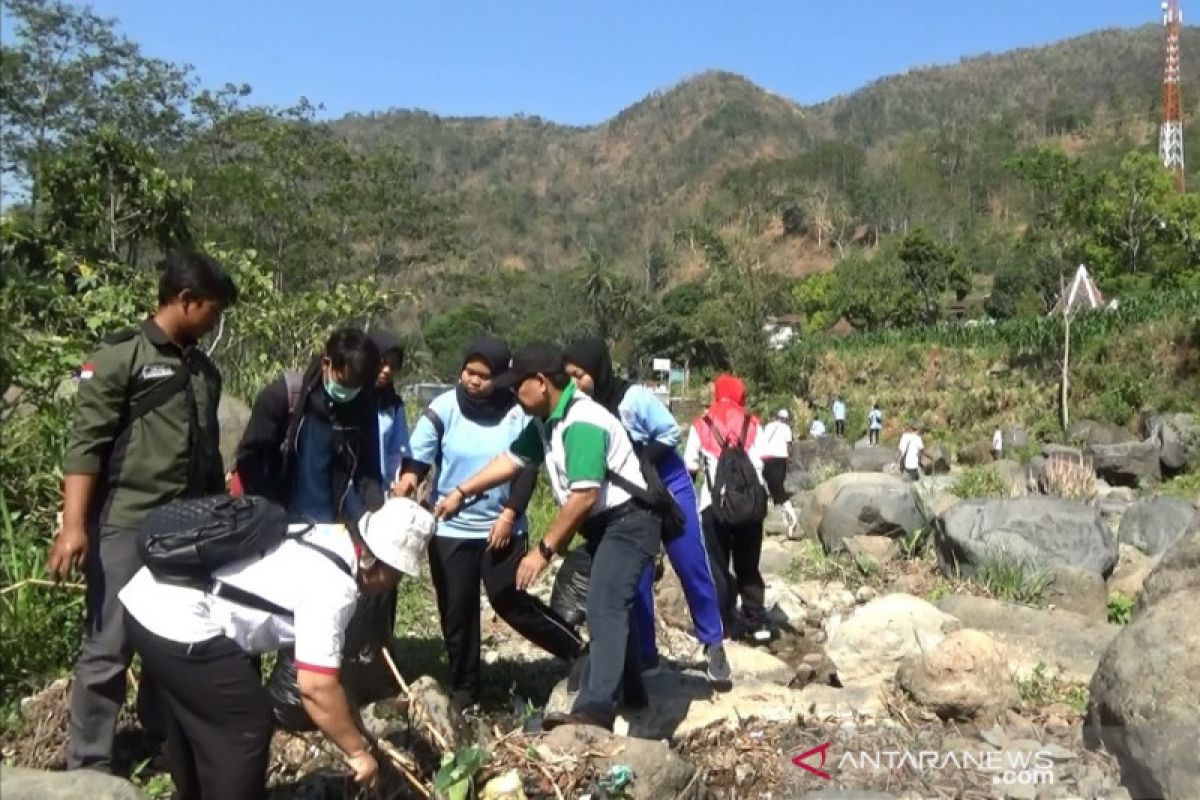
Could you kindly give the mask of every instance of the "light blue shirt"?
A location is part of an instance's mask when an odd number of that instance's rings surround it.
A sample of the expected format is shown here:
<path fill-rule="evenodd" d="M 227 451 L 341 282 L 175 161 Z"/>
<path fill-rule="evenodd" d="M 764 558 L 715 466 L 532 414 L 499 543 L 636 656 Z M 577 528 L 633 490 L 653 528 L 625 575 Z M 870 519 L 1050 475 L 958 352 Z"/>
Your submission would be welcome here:
<path fill-rule="evenodd" d="M 403 460 L 410 456 L 408 427 L 403 402 L 393 406 L 380 408 L 378 413 L 380 442 L 380 456 L 383 486 L 386 491 L 395 479 Z"/>
<path fill-rule="evenodd" d="M 842 401 L 838 400 L 833 403 L 832 408 L 834 419 L 844 421 L 846 418 L 846 404 Z"/>
<path fill-rule="evenodd" d="M 640 447 L 652 441 L 657 441 L 674 448 L 679 442 L 679 425 L 664 404 L 650 391 L 641 385 L 633 384 L 627 390 L 618 407 L 619 417 L 635 446 Z"/>
<path fill-rule="evenodd" d="M 871 430 L 878 430 L 882 428 L 883 414 L 879 409 L 874 409 L 869 413 L 870 427 Z"/>
<path fill-rule="evenodd" d="M 436 397 L 428 408 L 442 420 L 445 432 L 439 445 L 436 430 L 428 418 L 422 415 L 415 424 L 410 439 L 411 458 L 431 466 L 437 472 L 431 500 L 435 501 L 477 473 L 496 456 L 507 452 L 512 443 L 529 423 L 529 417 L 516 405 L 504 418 L 494 425 L 480 425 L 461 414 L 455 390 L 451 390 Z M 436 536 L 454 538 L 488 538 L 493 522 L 499 517 L 509 496 L 510 485 L 506 484 L 486 491 L 482 498 L 463 508 L 452 518 L 438 523 Z M 526 521 L 523 515 L 512 528 L 516 536 L 526 531 Z"/>

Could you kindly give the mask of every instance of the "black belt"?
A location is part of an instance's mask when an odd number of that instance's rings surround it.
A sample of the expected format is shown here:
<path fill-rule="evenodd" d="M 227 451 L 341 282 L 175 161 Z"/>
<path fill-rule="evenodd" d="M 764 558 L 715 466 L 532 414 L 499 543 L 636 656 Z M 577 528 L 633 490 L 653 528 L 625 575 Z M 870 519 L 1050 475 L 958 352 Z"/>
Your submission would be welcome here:
<path fill-rule="evenodd" d="M 631 499 L 589 517 L 580 528 L 585 537 L 598 535 L 603 533 L 607 526 L 642 507 Z"/>

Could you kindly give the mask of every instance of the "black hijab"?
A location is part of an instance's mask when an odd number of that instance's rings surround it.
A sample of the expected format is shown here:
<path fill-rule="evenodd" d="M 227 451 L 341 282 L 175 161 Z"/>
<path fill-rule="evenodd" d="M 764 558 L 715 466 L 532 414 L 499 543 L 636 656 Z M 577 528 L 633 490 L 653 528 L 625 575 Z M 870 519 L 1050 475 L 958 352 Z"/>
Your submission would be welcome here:
<path fill-rule="evenodd" d="M 569 346 L 565 353 L 565 361 L 581 368 L 592 378 L 594 385 L 592 397 L 611 413 L 619 418 L 619 405 L 630 385 L 628 381 L 614 377 L 610 353 L 603 341 L 596 338 L 587 338 L 576 342 Z"/>
<path fill-rule="evenodd" d="M 516 398 L 512 391 L 507 389 L 494 389 L 491 394 L 485 397 L 471 396 L 460 382 L 455 389 L 460 411 L 467 419 L 480 424 L 496 424 L 516 405 Z M 511 352 L 505 343 L 495 338 L 484 335 L 475 339 L 465 351 L 463 365 L 472 360 L 481 360 L 489 366 L 494 380 L 509 369 L 511 358 Z"/>
<path fill-rule="evenodd" d="M 379 352 L 381 363 L 390 354 L 396 355 L 397 367 L 393 372 L 397 374 L 404 362 L 404 349 L 401 340 L 393 333 L 381 330 L 371 333 L 369 337 L 376 346 Z M 400 405 L 401 399 L 395 389 L 394 381 L 381 388 L 376 387 L 375 391 L 380 407 L 389 408 Z"/>

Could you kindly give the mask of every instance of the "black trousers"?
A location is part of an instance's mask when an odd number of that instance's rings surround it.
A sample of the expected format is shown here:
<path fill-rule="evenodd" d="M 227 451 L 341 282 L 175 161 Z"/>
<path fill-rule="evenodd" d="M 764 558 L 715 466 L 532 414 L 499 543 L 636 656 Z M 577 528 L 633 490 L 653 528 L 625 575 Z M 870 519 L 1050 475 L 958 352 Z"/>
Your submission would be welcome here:
<path fill-rule="evenodd" d="M 764 605 L 765 585 L 759 569 L 763 537 L 763 522 L 736 527 L 721 525 L 715 521 L 710 507 L 702 512 L 702 526 L 711 569 L 726 630 L 732 630 L 737 600 L 740 595 L 743 615 L 751 630 L 764 626 L 767 621 Z"/>
<path fill-rule="evenodd" d="M 845 420 L 835 420 L 835 431 L 838 436 L 845 436 L 846 426 Z"/>
<path fill-rule="evenodd" d="M 875 445 L 879 443 L 880 433 L 880 429 L 873 428 L 869 430 L 869 444 Z"/>
<path fill-rule="evenodd" d="M 586 547 L 593 557 L 587 601 L 587 623 L 590 636 L 590 646 L 586 672 L 572 710 L 587 714 L 611 727 L 615 719 L 615 706 L 620 693 L 643 692 L 637 631 L 633 608 L 639 581 L 661 546 L 661 520 L 656 514 L 628 502 L 589 520 L 582 529 Z"/>
<path fill-rule="evenodd" d="M 85 564 L 87 612 L 79 655 L 76 661 L 71 689 L 67 757 L 68 769 L 87 768 L 107 771 L 111 768 L 118 715 L 126 698 L 126 678 L 133 652 L 125 627 L 125 612 L 116 595 L 143 565 L 137 551 L 137 530 L 104 525 L 89 530 Z M 158 706 L 152 676 L 147 675 L 142 678 L 137 697 L 137 710 L 142 726 L 151 737 L 160 740 L 165 737 L 163 713 Z"/>
<path fill-rule="evenodd" d="M 168 760 L 178 800 L 261 800 L 267 796 L 266 783 L 270 744 L 274 723 L 270 699 L 262 683 L 256 660 L 225 635 L 190 645 L 173 642 L 151 633 L 126 614 L 127 632 L 142 660 L 145 672 L 153 676 L 165 708 Z"/>
<path fill-rule="evenodd" d="M 788 459 L 772 457 L 763 460 L 763 476 L 773 503 L 778 506 L 784 503 L 789 498 L 784 485 L 785 481 Z"/>
<path fill-rule="evenodd" d="M 516 631 L 535 645 L 560 658 L 573 659 L 581 651 L 582 641 L 571 625 L 541 600 L 515 587 L 516 570 L 527 549 L 526 536 L 514 537 L 503 551 L 486 551 L 486 540 L 434 536 L 429 547 L 431 575 L 435 589 L 442 630 L 450 665 L 452 695 L 459 704 L 468 705 L 477 701 L 480 688 L 480 651 L 481 645 L 480 592 L 481 579 L 493 609 Z"/>

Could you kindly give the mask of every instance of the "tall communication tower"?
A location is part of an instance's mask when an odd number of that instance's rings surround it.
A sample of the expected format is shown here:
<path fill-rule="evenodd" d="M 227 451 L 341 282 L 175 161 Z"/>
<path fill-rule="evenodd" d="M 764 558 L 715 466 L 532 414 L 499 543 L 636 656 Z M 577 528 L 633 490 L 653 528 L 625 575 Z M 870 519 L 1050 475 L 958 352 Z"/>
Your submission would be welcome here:
<path fill-rule="evenodd" d="M 1163 13 L 1163 22 L 1166 29 L 1166 48 L 1163 93 L 1163 115 L 1160 133 L 1160 156 L 1165 166 L 1173 172 L 1177 187 L 1181 192 L 1184 188 L 1185 174 L 1182 111 L 1180 93 L 1180 30 L 1182 22 L 1182 14 L 1178 0 L 1163 0 L 1161 6 Z"/>

